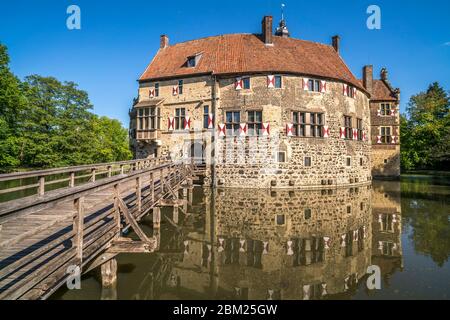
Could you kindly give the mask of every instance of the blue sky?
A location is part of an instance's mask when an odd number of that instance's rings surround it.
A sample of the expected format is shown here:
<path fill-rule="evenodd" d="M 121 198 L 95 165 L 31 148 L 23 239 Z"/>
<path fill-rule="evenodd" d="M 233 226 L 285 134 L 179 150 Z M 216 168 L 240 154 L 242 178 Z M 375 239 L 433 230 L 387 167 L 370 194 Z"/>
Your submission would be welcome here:
<path fill-rule="evenodd" d="M 202 0 L 190 1 L 130 0 L 126 1 L 86 0 L 21 0 L 17 1 L 0 1 L 0 42 L 8 46 L 12 62 L 12 71 L 22 78 L 30 74 L 53 76 L 61 80 L 75 81 L 80 87 L 88 92 L 95 107 L 95 113 L 119 119 L 128 127 L 128 110 L 137 92 L 137 79 L 158 49 L 160 33 L 169 35 L 171 44 L 206 36 L 230 33 L 260 33 L 262 15 L 273 15 L 276 22 L 280 19 L 280 3 L 285 3 L 288 26 L 293 37 L 330 44 L 331 35 L 339 34 L 342 39 L 341 54 L 355 75 L 360 78 L 363 65 L 373 64 L 377 76 L 381 67 L 387 66 L 392 84 L 402 89 L 403 111 L 411 95 L 424 90 L 432 81 L 439 81 L 446 89 L 450 89 L 450 0 L 413 1 L 409 0 L 389 1 L 369 1 L 361 0 L 335 1 L 262 0 L 220 1 Z M 373 3 L 381 7 L 382 30 L 369 30 L 366 26 L 366 8 Z M 66 27 L 66 8 L 74 3 L 81 8 L 82 29 L 69 31 Z"/>

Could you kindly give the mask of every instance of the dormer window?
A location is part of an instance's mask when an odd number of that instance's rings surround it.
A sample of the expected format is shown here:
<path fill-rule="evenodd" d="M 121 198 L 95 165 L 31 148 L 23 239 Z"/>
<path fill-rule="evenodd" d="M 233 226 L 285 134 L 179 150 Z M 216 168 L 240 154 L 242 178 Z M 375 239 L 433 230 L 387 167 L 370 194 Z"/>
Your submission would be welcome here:
<path fill-rule="evenodd" d="M 192 68 L 196 66 L 196 62 L 195 59 L 196 61 L 195 57 L 189 57 L 187 62 L 187 66 L 188 68 Z"/>
<path fill-rule="evenodd" d="M 196 55 L 188 57 L 187 59 L 186 66 L 189 68 L 195 68 L 198 64 L 202 56 L 202 54 L 196 54 Z"/>

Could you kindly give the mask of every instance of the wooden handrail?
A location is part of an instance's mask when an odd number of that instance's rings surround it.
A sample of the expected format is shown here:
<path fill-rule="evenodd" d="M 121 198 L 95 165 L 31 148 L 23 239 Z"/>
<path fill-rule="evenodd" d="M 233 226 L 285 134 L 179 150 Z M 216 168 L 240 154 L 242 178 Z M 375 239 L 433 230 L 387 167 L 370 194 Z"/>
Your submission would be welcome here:
<path fill-rule="evenodd" d="M 74 187 L 77 180 L 86 178 L 90 178 L 87 183 L 96 181 L 98 177 L 107 178 L 112 177 L 115 173 L 120 172 L 121 175 L 125 173 L 124 167 L 128 166 L 130 171 L 134 171 L 146 167 L 167 162 L 167 159 L 154 158 L 152 159 L 144 159 L 122 162 L 79 166 L 44 170 L 28 172 L 22 172 L 0 175 L 0 182 L 13 181 L 29 178 L 36 178 L 38 182 L 32 181 L 26 185 L 7 187 L 0 190 L 0 194 L 6 194 L 37 188 L 37 195 L 41 196 L 45 195 L 45 186 L 68 182 L 68 187 Z M 45 178 L 66 174 L 66 176 L 60 178 L 56 177 L 56 180 L 48 180 Z M 76 173 L 81 173 L 89 171 L 89 174 L 82 174 L 77 176 Z M 63 186 L 58 189 L 66 188 L 67 186 Z"/>
<path fill-rule="evenodd" d="M 73 201 L 81 197 L 86 196 L 95 191 L 106 189 L 120 182 L 121 183 L 149 175 L 149 172 L 156 172 L 170 167 L 175 163 L 168 163 L 146 168 L 138 171 L 133 171 L 126 175 L 115 176 L 92 182 L 71 188 L 68 187 L 48 192 L 41 196 L 36 195 L 23 198 L 20 201 L 14 200 L 3 203 L 0 203 L 0 223 L 17 214 L 26 214 L 37 209 L 47 209 L 52 207 L 61 201 L 69 200 Z M 181 162 L 175 164 L 178 166 L 184 166 L 185 164 Z"/>
<path fill-rule="evenodd" d="M 0 174 L 0 182 L 9 181 L 28 178 L 39 177 L 43 177 L 67 173 L 74 173 L 102 168 L 106 168 L 115 166 L 134 165 L 138 163 L 153 161 L 169 161 L 166 159 L 154 158 L 152 159 L 144 159 L 128 161 L 108 163 L 97 164 L 58 168 L 33 171 L 18 172 L 6 174 Z"/>

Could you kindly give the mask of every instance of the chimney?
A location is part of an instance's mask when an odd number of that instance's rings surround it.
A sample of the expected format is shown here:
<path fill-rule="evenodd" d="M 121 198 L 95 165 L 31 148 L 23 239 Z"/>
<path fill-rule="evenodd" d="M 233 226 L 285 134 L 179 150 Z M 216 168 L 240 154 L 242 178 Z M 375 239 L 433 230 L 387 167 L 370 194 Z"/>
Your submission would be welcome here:
<path fill-rule="evenodd" d="M 388 72 L 386 68 L 382 68 L 381 71 L 380 76 L 383 81 L 387 81 L 388 79 Z"/>
<path fill-rule="evenodd" d="M 368 65 L 363 67 L 363 85 L 370 94 L 372 94 L 373 86 L 373 67 L 372 65 Z"/>
<path fill-rule="evenodd" d="M 273 43 L 273 17 L 271 16 L 265 16 L 262 22 L 262 31 L 264 43 L 267 45 L 272 45 Z"/>
<path fill-rule="evenodd" d="M 340 41 L 340 37 L 337 35 L 336 35 L 332 37 L 332 45 L 336 52 L 339 53 Z"/>
<path fill-rule="evenodd" d="M 169 40 L 168 36 L 165 35 L 161 35 L 160 40 L 160 48 L 163 49 L 168 47 L 169 45 Z"/>

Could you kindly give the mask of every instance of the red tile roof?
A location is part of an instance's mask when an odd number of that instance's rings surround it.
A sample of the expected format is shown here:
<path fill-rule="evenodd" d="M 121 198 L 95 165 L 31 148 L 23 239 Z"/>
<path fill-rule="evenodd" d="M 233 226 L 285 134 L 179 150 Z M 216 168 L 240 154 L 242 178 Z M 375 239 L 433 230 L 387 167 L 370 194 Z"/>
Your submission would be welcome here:
<path fill-rule="evenodd" d="M 343 81 L 354 85 L 362 90 L 366 91 L 361 84 L 355 77 L 342 59 L 332 46 L 291 38 L 273 37 L 274 46 L 266 46 L 258 35 L 250 34 L 232 34 L 200 39 L 177 44 L 160 50 L 140 78 L 139 81 L 203 74 L 225 75 L 232 74 L 243 74 L 265 72 L 296 74 L 334 79 Z M 202 57 L 198 65 L 194 68 L 186 68 L 187 57 L 193 56 L 202 52 Z"/>
<path fill-rule="evenodd" d="M 371 100 L 380 101 L 394 101 L 398 100 L 396 96 L 389 86 L 382 80 L 374 80 L 373 83 L 373 90 L 371 98 Z"/>

